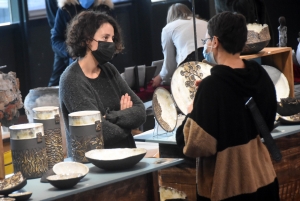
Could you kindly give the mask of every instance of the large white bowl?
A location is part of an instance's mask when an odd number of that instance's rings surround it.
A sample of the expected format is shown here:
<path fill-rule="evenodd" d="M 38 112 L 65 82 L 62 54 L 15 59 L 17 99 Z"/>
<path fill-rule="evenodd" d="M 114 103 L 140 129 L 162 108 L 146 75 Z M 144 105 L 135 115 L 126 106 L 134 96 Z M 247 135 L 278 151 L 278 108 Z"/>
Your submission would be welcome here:
<path fill-rule="evenodd" d="M 89 168 L 85 165 L 81 163 L 77 162 L 62 162 L 58 163 L 53 166 L 53 170 L 55 174 L 60 175 L 65 175 L 74 174 L 78 173 L 83 175 L 84 176 L 89 172 Z"/>
<path fill-rule="evenodd" d="M 117 170 L 126 169 L 131 167 L 137 164 L 145 155 L 147 151 L 147 150 L 143 148 L 117 148 L 113 149 L 96 149 L 86 152 L 85 155 L 88 160 L 96 166 L 102 169 L 109 170 Z"/>

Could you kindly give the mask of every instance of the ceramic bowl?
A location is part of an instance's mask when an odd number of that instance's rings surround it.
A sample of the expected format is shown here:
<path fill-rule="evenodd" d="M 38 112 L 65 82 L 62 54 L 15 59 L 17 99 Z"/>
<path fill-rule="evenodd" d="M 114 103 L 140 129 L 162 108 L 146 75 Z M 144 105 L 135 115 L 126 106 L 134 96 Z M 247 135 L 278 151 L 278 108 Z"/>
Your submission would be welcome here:
<path fill-rule="evenodd" d="M 81 163 L 77 162 L 62 162 L 55 164 L 53 167 L 53 172 L 57 175 L 64 175 L 73 174 L 75 173 L 80 174 L 84 177 L 89 171 L 89 168 L 85 165 Z"/>
<path fill-rule="evenodd" d="M 0 180 L 0 194 L 3 195 L 7 195 L 24 187 L 27 183 L 27 182 L 26 178 L 24 178 L 21 172 L 18 172 L 16 173 L 10 177 L 6 178 L 7 179 Z"/>
<path fill-rule="evenodd" d="M 31 197 L 32 193 L 33 192 L 19 192 L 17 193 L 9 194 L 8 196 L 11 198 L 13 198 L 17 201 L 23 201 L 27 200 Z"/>
<path fill-rule="evenodd" d="M 118 148 L 114 149 L 96 149 L 86 152 L 85 155 L 88 160 L 96 166 L 102 169 L 109 170 L 119 170 L 126 169 L 132 167 L 138 163 L 145 155 L 147 151 L 148 150 L 141 148 Z"/>
<path fill-rule="evenodd" d="M 72 173 L 70 174 L 58 175 L 54 175 L 47 177 L 47 180 L 50 184 L 59 189 L 68 189 L 73 187 L 85 176 L 79 173 Z"/>
<path fill-rule="evenodd" d="M 177 121 L 178 115 L 177 117 L 177 112 L 175 103 L 170 93 L 165 89 L 161 87 L 158 87 L 154 92 L 152 100 L 152 105 L 155 117 L 160 126 L 166 131 L 171 132 L 175 129 Z"/>
<path fill-rule="evenodd" d="M 6 197 L 4 198 L 0 198 L 0 201 L 16 201 L 16 199 L 14 198 L 10 198 Z"/>

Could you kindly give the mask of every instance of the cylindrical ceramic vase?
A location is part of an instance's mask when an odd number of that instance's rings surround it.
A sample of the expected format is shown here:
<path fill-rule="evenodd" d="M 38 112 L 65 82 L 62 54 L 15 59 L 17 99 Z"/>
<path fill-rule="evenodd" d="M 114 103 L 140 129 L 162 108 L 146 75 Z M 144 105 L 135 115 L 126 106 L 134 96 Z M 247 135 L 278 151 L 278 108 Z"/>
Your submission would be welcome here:
<path fill-rule="evenodd" d="M 46 147 L 48 159 L 48 169 L 51 169 L 55 164 L 63 161 L 64 159 L 64 155 L 62 141 L 62 137 L 60 123 L 59 107 L 49 106 L 45 106 L 43 107 L 39 107 L 33 108 L 34 117 L 33 120 L 36 123 L 42 123 L 44 128 L 44 131 Z"/>
<path fill-rule="evenodd" d="M 48 164 L 44 134 L 43 124 L 39 123 L 29 123 L 25 124 L 14 125 L 9 127 L 10 133 L 10 143 L 12 154 L 12 158 L 14 169 L 14 173 L 21 171 L 24 177 L 28 179 L 41 177 L 48 169 Z"/>
<path fill-rule="evenodd" d="M 73 161 L 80 162 L 89 162 L 85 156 L 85 152 L 95 149 L 104 149 L 104 144 L 102 130 L 101 119 L 101 115 L 100 111 L 80 111 L 78 112 L 74 112 L 69 114 L 69 124 L 70 136 L 68 144 L 69 148 L 71 148 L 72 157 Z"/>

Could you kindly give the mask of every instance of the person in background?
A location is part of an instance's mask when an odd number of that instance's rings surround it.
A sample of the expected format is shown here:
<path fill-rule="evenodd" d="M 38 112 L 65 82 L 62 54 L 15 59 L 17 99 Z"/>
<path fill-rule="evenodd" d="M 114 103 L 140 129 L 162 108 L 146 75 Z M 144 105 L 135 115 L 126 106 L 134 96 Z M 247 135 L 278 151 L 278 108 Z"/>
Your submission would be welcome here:
<path fill-rule="evenodd" d="M 246 101 L 252 96 L 270 132 L 273 130 L 276 112 L 276 94 L 274 85 L 268 74 L 261 65 L 254 61 L 241 59 L 240 54 L 247 39 L 247 29 L 245 17 L 240 14 L 228 12 L 222 12 L 209 20 L 205 40 L 205 51 L 217 64 L 211 70 L 211 75 L 202 80 L 199 85 L 195 96 L 194 103 L 189 106 L 188 113 L 181 126 L 177 128 L 176 139 L 177 143 L 182 149 L 184 154 L 189 157 L 197 158 L 197 184 L 198 200 L 247 200 L 251 201 L 262 200 L 270 200 L 275 201 L 279 200 L 279 187 L 275 171 L 268 150 L 261 140 L 261 136 L 257 130 L 250 111 L 245 106 Z"/>
<path fill-rule="evenodd" d="M 73 58 L 69 56 L 66 49 L 65 38 L 66 29 L 67 25 L 73 17 L 79 13 L 84 10 L 92 10 L 96 11 L 103 12 L 109 15 L 114 16 L 113 10 L 114 6 L 112 0 L 104 0 L 106 1 L 100 0 L 57 0 L 58 4 L 58 8 L 53 29 L 51 31 L 51 40 L 52 48 L 55 54 L 55 60 L 53 66 L 53 70 L 49 82 L 48 86 L 58 86 L 59 84 L 60 77 L 62 73 L 69 64 L 73 62 Z"/>
<path fill-rule="evenodd" d="M 195 52 L 194 31 L 192 15 L 191 11 L 185 4 L 177 3 L 170 6 L 167 16 L 167 25 L 163 28 L 161 36 L 161 40 L 164 57 L 164 61 L 161 72 L 153 80 L 152 87 L 158 87 L 163 81 L 165 84 L 169 84 L 172 76 L 177 67 L 182 63 L 190 61 L 195 61 Z M 205 36 L 206 30 L 207 22 L 200 19 L 196 19 L 196 25 L 198 53 L 198 60 L 201 61 L 203 60 L 203 54 L 202 56 L 203 46 L 200 40 Z"/>
<path fill-rule="evenodd" d="M 102 116 L 102 128 L 105 148 L 136 148 L 135 142 L 131 133 L 131 129 L 137 128 L 145 122 L 146 116 L 144 104 L 130 88 L 120 75 L 116 68 L 109 61 L 113 58 L 114 54 L 122 51 L 123 47 L 120 30 L 119 26 L 113 18 L 105 14 L 94 11 L 83 11 L 74 17 L 67 29 L 66 42 L 69 55 L 76 60 L 68 66 L 61 76 L 59 91 L 60 104 L 65 124 L 66 129 L 67 142 L 70 143 L 70 137 L 68 119 L 68 114 L 76 111 L 93 110 L 101 111 Z M 71 158 L 71 146 L 68 146 L 68 154 Z"/>

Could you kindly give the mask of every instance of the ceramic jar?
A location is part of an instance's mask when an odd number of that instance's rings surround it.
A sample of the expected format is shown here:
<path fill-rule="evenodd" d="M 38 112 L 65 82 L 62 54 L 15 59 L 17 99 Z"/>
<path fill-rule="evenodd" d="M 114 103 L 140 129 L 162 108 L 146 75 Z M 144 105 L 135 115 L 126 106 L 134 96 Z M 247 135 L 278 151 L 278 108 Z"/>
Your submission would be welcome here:
<path fill-rule="evenodd" d="M 104 149 L 104 144 L 102 130 L 101 119 L 101 115 L 100 111 L 80 111 L 78 112 L 73 112 L 68 115 L 69 121 L 69 125 L 70 137 L 66 139 L 70 141 L 68 141 L 68 148 L 72 149 L 68 152 L 71 152 L 73 161 L 80 162 L 89 162 L 85 156 L 85 152 L 95 149 Z"/>
<path fill-rule="evenodd" d="M 43 123 L 28 123 L 26 124 L 22 124 L 14 125 L 9 127 L 10 133 L 10 143 L 12 155 L 12 159 L 14 168 L 14 173 L 18 172 L 18 171 L 22 172 L 23 176 L 28 179 L 41 177 L 48 169 L 48 164 L 45 141 Z"/>
<path fill-rule="evenodd" d="M 32 109 L 34 114 L 33 115 L 33 121 L 36 123 L 42 123 L 44 128 L 44 132 L 45 138 L 46 148 L 48 159 L 48 169 L 51 169 L 55 164 L 63 161 L 64 160 L 64 156 L 62 142 L 62 138 L 60 124 L 60 118 L 59 109 L 58 107 L 50 106 L 46 106 L 42 107 L 37 107 Z"/>

